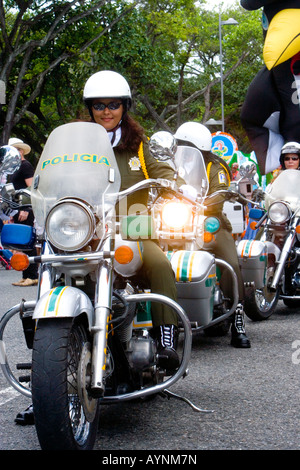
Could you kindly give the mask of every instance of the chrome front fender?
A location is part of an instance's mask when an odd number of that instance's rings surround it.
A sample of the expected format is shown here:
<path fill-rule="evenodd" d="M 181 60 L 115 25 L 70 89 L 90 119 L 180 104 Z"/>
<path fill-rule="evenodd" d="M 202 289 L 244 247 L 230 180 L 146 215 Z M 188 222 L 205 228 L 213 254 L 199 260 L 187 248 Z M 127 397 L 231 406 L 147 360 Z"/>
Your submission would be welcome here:
<path fill-rule="evenodd" d="M 273 254 L 275 258 L 275 261 L 278 262 L 281 254 L 281 250 L 279 249 L 277 245 L 276 246 L 273 242 L 267 241 L 264 242 L 267 248 L 267 251 L 268 255 L 271 254 Z"/>
<path fill-rule="evenodd" d="M 77 288 L 69 286 L 62 286 L 58 287 L 55 287 L 43 294 L 37 303 L 32 317 L 34 320 L 38 319 L 40 320 L 50 318 L 71 318 L 76 317 L 84 313 L 86 314 L 88 321 L 89 329 L 91 330 L 94 320 L 94 309 L 90 300 L 86 294 Z"/>

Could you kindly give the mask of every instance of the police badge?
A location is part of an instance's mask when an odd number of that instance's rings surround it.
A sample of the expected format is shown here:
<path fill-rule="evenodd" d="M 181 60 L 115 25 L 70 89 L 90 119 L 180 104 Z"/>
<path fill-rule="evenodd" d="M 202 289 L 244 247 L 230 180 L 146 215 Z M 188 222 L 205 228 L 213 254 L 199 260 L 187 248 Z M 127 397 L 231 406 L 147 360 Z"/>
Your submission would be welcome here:
<path fill-rule="evenodd" d="M 134 171 L 139 171 L 141 168 L 141 163 L 138 157 L 134 156 L 136 157 L 132 157 L 128 162 L 129 165 L 131 170 Z"/>

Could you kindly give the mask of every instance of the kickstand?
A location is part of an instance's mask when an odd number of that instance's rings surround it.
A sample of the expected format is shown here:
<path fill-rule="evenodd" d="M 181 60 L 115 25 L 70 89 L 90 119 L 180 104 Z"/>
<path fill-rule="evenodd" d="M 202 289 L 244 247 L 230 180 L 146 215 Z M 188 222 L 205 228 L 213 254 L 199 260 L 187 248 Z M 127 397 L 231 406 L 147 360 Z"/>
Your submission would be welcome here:
<path fill-rule="evenodd" d="M 195 412 L 212 413 L 215 411 L 213 410 L 205 410 L 200 408 L 195 405 L 188 399 L 182 396 L 178 395 L 173 392 L 168 391 L 170 390 L 165 389 L 164 391 L 159 394 L 164 398 L 166 397 L 169 399 L 172 397 L 180 400 L 183 401 L 189 405 Z"/>

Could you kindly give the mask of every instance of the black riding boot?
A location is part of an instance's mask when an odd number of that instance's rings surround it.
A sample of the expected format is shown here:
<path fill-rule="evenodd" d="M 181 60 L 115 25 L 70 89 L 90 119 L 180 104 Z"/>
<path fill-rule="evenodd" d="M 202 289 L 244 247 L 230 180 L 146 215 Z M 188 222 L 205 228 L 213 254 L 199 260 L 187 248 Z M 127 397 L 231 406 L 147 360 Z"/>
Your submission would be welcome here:
<path fill-rule="evenodd" d="M 237 348 L 250 348 L 251 346 L 250 342 L 247 336 L 245 330 L 244 312 L 242 304 L 238 304 L 235 312 L 231 329 L 231 345 Z"/>
<path fill-rule="evenodd" d="M 31 404 L 27 409 L 17 414 L 16 418 L 15 419 L 16 424 L 23 425 L 30 425 L 34 424 L 34 418 L 33 407 Z"/>
<path fill-rule="evenodd" d="M 159 364 L 162 368 L 166 369 L 167 374 L 172 374 L 179 366 L 179 358 L 177 352 L 176 353 L 178 338 L 178 329 L 173 325 L 163 325 L 159 327 L 159 342 L 158 346 Z"/>

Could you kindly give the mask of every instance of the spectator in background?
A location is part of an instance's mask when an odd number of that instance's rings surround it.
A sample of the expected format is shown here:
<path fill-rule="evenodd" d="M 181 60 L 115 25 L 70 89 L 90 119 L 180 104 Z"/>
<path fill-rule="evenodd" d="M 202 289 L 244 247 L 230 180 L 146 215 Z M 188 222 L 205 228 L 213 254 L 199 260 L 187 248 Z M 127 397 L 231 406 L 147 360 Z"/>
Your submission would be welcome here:
<path fill-rule="evenodd" d="M 240 174 L 238 170 L 239 168 L 239 166 L 237 162 L 236 162 L 232 164 L 231 168 L 232 176 L 232 180 L 235 181 L 240 179 Z"/>
<path fill-rule="evenodd" d="M 31 163 L 25 159 L 25 155 L 29 154 L 31 150 L 31 147 L 18 138 L 10 138 L 8 144 L 9 145 L 16 148 L 19 152 L 21 156 L 21 163 L 20 168 L 13 173 L 10 177 L 10 181 L 16 190 L 23 189 L 31 186 L 34 174 L 34 169 Z M 13 285 L 23 287 L 37 285 L 38 283 L 38 264 L 30 264 L 28 268 L 22 273 L 23 277 L 20 281 L 13 283 Z M 32 209 L 27 209 L 25 210 L 20 210 L 13 218 L 14 223 L 23 224 L 33 226 L 34 224 L 34 215 Z M 37 254 L 35 246 L 28 254 L 30 256 L 36 256 Z"/>

